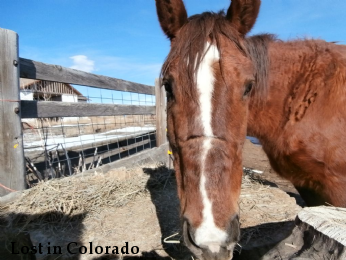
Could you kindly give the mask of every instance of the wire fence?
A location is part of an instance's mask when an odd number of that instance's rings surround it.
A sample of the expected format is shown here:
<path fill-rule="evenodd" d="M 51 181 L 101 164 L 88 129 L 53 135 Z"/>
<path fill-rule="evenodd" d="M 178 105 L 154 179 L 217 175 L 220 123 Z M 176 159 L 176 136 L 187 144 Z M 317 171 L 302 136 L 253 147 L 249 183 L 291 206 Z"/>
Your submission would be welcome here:
<path fill-rule="evenodd" d="M 39 181 L 80 173 L 120 159 L 156 146 L 155 134 L 156 130 L 156 114 L 139 115 L 127 114 L 123 115 L 88 117 L 80 117 L 36 118 L 22 119 L 23 132 L 24 152 L 26 162 L 27 184 L 31 187 Z M 35 100 L 39 102 L 52 101 L 62 102 L 66 101 L 100 104 L 111 104 L 149 106 L 155 106 L 155 96 L 151 95 L 80 86 L 73 86 L 66 84 L 74 91 L 67 93 L 56 93 L 52 91 L 48 92 L 42 86 L 50 86 L 48 82 L 37 81 L 35 82 L 27 82 L 21 86 L 21 98 L 28 100 Z"/>
<path fill-rule="evenodd" d="M 113 90 L 87 87 L 83 86 L 74 86 L 77 90 L 84 94 L 83 97 L 85 97 L 88 103 L 111 104 L 135 105 L 155 105 L 155 95 L 150 95 L 137 93 L 117 91 Z"/>
<path fill-rule="evenodd" d="M 0 139 L 2 143 L 0 162 L 0 197 L 13 191 L 26 189 L 39 181 L 62 176 L 66 176 L 93 169 L 103 164 L 111 162 L 147 148 L 164 145 L 166 141 L 165 98 L 164 89 L 159 85 L 159 80 L 155 80 L 155 87 L 143 84 L 91 73 L 19 57 L 18 33 L 0 27 L 0 65 L 1 69 L 0 100 L 0 105 L 3 116 L 0 116 Z"/>

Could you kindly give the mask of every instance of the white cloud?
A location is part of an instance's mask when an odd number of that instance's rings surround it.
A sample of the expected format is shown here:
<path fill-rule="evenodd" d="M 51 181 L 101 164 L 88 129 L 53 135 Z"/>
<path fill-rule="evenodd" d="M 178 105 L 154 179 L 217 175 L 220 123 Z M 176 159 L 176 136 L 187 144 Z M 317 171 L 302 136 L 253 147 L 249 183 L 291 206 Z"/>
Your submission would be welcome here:
<path fill-rule="evenodd" d="M 79 70 L 87 72 L 92 72 L 95 70 L 94 65 L 94 61 L 89 59 L 88 58 L 87 56 L 83 55 L 76 55 L 69 58 L 73 60 L 73 66 L 70 67 L 70 68 Z"/>
<path fill-rule="evenodd" d="M 149 61 L 147 60 L 143 61 L 133 57 L 122 57 L 107 55 L 101 55 L 96 51 L 85 55 L 77 55 L 69 57 L 70 61 L 65 60 L 63 61 L 56 61 L 51 64 L 57 64 L 79 70 L 95 73 L 101 75 L 107 76 L 130 81 L 150 85 L 154 85 L 155 79 L 159 77 L 162 63 Z"/>
<path fill-rule="evenodd" d="M 144 62 L 134 58 L 127 58 L 112 56 L 95 56 L 95 58 L 97 65 L 95 69 L 98 73 L 112 77 L 127 80 L 144 84 L 153 85 L 156 77 L 157 79 L 159 76 L 162 63 L 150 62 Z"/>

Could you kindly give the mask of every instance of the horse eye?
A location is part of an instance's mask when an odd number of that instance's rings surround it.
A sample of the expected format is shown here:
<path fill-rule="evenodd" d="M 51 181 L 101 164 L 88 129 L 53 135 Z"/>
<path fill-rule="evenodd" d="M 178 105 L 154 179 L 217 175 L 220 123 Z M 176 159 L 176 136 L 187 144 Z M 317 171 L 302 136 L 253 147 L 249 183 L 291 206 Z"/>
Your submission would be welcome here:
<path fill-rule="evenodd" d="M 245 90 L 243 95 L 245 96 L 248 95 L 251 91 L 253 87 L 254 83 L 253 81 L 249 81 L 251 82 L 247 82 L 245 86 Z"/>
<path fill-rule="evenodd" d="M 164 82 L 164 85 L 166 92 L 171 93 L 172 93 L 172 87 L 170 83 L 166 82 L 165 84 Z"/>
<path fill-rule="evenodd" d="M 172 84 L 170 82 L 166 81 L 165 81 L 163 85 L 164 85 L 166 93 L 167 93 L 167 97 L 170 98 L 172 97 L 173 93 Z"/>

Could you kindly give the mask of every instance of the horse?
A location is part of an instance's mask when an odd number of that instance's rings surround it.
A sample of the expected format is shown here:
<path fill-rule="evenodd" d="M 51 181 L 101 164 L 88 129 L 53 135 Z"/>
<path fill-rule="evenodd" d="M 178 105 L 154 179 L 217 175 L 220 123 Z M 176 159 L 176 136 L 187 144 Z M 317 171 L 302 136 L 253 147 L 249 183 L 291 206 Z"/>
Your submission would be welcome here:
<path fill-rule="evenodd" d="M 339 207 L 346 207 L 346 47 L 321 40 L 305 39 L 282 41 L 269 34 L 246 36 L 254 25 L 260 9 L 261 0 L 232 0 L 227 12 L 207 12 L 189 17 L 182 0 L 156 0 L 157 16 L 163 31 L 170 41 L 171 47 L 161 72 L 162 84 L 167 94 L 167 134 L 174 158 L 174 163 L 185 245 L 200 259 L 231 259 L 240 234 L 238 201 L 240 194 L 242 174 L 242 149 L 247 134 L 258 138 L 273 168 L 278 174 L 291 181 L 308 206 L 327 204 Z"/>

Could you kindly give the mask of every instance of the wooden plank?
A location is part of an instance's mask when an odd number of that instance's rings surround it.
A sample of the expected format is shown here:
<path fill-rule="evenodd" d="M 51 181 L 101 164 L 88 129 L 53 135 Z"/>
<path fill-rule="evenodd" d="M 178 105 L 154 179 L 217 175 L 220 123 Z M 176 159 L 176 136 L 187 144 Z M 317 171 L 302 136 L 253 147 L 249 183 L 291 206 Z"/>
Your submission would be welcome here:
<path fill-rule="evenodd" d="M 60 82 L 79 85 L 122 91 L 144 94 L 154 95 L 154 87 L 146 85 L 123 80 L 95 74 L 90 73 L 68 68 L 63 67 L 58 65 L 53 65 L 44 63 L 22 58 L 20 58 L 20 77 L 25 78 Z"/>
<path fill-rule="evenodd" d="M 279 259 L 337 259 L 342 260 L 346 259 L 346 219 L 345 221 L 346 212 L 346 208 L 341 208 L 326 206 L 321 206 L 317 207 L 307 207 L 302 209 L 298 214 L 295 220 L 296 225 L 289 236 L 280 242 L 267 248 L 272 248 L 269 250 L 261 251 L 267 253 L 259 255 L 260 250 L 256 247 L 257 255 L 250 255 L 243 251 L 242 252 L 243 259 L 260 259 L 264 260 Z"/>
<path fill-rule="evenodd" d="M 18 63 L 19 59 L 18 54 L 18 36 L 15 32 L 0 28 L 0 112 L 0 182 L 1 184 L 13 190 L 21 190 L 25 189 L 25 171 L 22 132 L 20 116 L 19 89 L 19 68 Z M 0 187 L 0 196 L 2 196 L 9 193 L 10 191 Z"/>
<path fill-rule="evenodd" d="M 76 175 L 78 177 L 82 177 L 86 176 L 95 175 L 95 173 L 106 173 L 116 168 L 125 167 L 130 169 L 135 167 L 142 166 L 146 164 L 151 163 L 157 164 L 158 162 L 162 163 L 167 164 L 167 159 L 166 152 L 168 148 L 168 144 L 167 143 L 162 146 L 143 151 L 128 157 L 118 160 L 114 162 L 103 165 L 95 169 L 88 170 L 80 174 Z M 13 201 L 15 198 L 15 196 L 8 196 L 8 198 L 4 198 L 4 201 Z M 2 199 L 0 197 L 0 203 L 2 203 Z M 18 193 L 17 197 L 21 195 Z"/>
<path fill-rule="evenodd" d="M 70 151 L 78 153 L 88 149 L 91 149 L 97 147 L 103 146 L 108 144 L 119 143 L 125 140 L 133 139 L 137 138 L 146 137 L 151 135 L 155 133 L 154 131 L 150 131 L 148 132 L 140 132 L 129 134 L 125 136 L 121 137 L 117 137 L 109 138 L 105 140 L 99 140 L 98 142 L 97 138 L 94 143 L 88 144 L 81 144 L 66 148 L 69 152 Z M 43 150 L 36 150 L 30 151 L 26 150 L 24 155 L 34 161 L 34 163 L 37 163 L 44 162 L 45 158 Z M 59 152 L 63 152 L 63 151 L 60 146 L 58 150 Z M 61 144 L 64 145 L 66 144 Z"/>
<path fill-rule="evenodd" d="M 110 138 L 106 140 L 98 141 L 93 142 L 91 147 L 85 146 L 87 145 L 79 145 L 68 148 L 69 151 L 77 152 L 81 152 L 87 149 L 98 147 L 115 143 L 119 143 L 126 140 L 132 139 L 136 139 L 141 138 L 148 137 L 153 134 L 154 134 L 154 131 L 151 131 L 147 132 L 137 132 L 130 134 L 126 134 L 126 136 L 113 138 Z"/>
<path fill-rule="evenodd" d="M 97 161 L 98 156 L 101 156 L 102 159 L 106 159 L 108 157 L 125 152 L 134 148 L 143 146 L 147 144 L 152 140 L 148 139 L 143 141 L 142 141 L 126 146 L 110 150 L 111 151 L 102 152 L 99 154 L 97 154 L 96 159 Z M 92 156 L 89 157 L 84 159 L 85 164 L 88 164 L 93 162 L 94 161 L 94 157 Z"/>
<path fill-rule="evenodd" d="M 106 116 L 129 115 L 146 115 L 155 114 L 155 106 L 122 105 L 108 104 L 76 103 L 78 102 L 65 102 L 43 101 L 39 102 L 35 101 L 21 101 L 22 111 L 22 118 L 38 118 L 61 117 L 77 117 L 100 116 Z"/>
<path fill-rule="evenodd" d="M 327 206 L 320 206 L 318 207 L 308 207 L 299 212 L 296 220 L 297 224 L 298 222 L 305 223 L 311 227 L 318 232 L 324 235 L 330 239 L 335 241 L 343 245 L 346 257 L 346 209 Z"/>
<path fill-rule="evenodd" d="M 157 133 L 156 138 L 157 146 L 161 146 L 163 144 L 167 142 L 166 131 L 167 124 L 166 120 L 166 96 L 165 89 L 161 86 L 160 81 L 161 80 L 157 79 L 155 81 L 155 86 L 156 106 L 156 125 Z"/>

